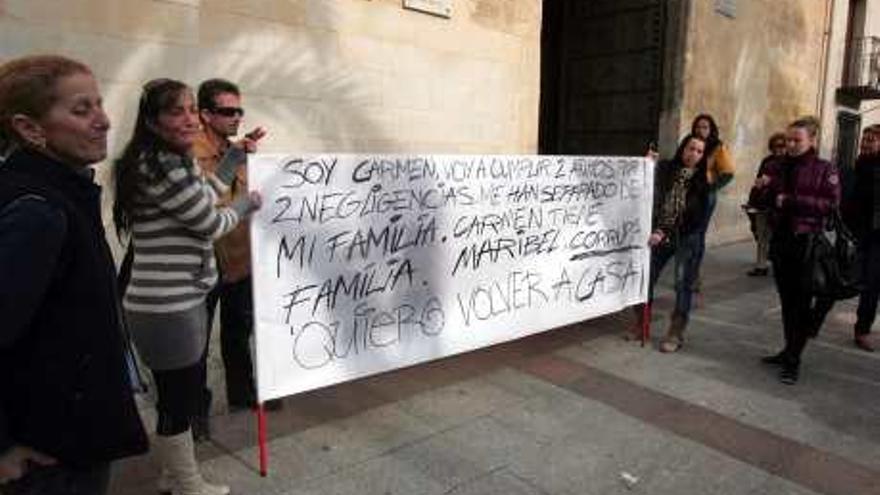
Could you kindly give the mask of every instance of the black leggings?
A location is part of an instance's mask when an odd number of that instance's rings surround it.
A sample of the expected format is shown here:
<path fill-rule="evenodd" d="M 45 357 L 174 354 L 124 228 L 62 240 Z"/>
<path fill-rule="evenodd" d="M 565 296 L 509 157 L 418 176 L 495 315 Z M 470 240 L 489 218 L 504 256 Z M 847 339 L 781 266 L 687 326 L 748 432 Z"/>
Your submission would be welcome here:
<path fill-rule="evenodd" d="M 834 299 L 813 296 L 804 283 L 804 274 L 810 268 L 803 262 L 807 239 L 806 235 L 794 235 L 783 232 L 775 233 L 771 243 L 771 255 L 774 277 L 781 304 L 785 346 L 783 352 L 791 364 L 798 364 L 809 337 L 817 334 L 834 304 Z"/>
<path fill-rule="evenodd" d="M 158 398 L 157 407 L 158 416 L 157 427 L 157 434 L 163 436 L 171 436 L 183 433 L 191 427 L 191 418 L 196 415 L 201 406 L 203 381 L 202 376 L 203 368 L 203 359 L 187 367 L 169 370 L 152 370 Z"/>

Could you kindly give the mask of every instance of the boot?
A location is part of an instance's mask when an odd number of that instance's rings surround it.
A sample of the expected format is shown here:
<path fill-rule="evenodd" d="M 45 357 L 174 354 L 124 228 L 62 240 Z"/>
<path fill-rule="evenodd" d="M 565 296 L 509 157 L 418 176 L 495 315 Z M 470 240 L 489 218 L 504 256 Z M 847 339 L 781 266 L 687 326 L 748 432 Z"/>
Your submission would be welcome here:
<path fill-rule="evenodd" d="M 157 481 L 157 486 L 159 495 L 173 495 L 172 490 L 170 477 L 169 472 L 165 467 L 161 468 L 160 476 Z"/>
<path fill-rule="evenodd" d="M 683 343 L 683 334 L 687 324 L 687 317 L 679 313 L 673 312 L 666 336 L 660 343 L 660 351 L 666 353 L 676 352 L 680 349 Z"/>
<path fill-rule="evenodd" d="M 200 474 L 194 453 L 194 445 L 191 431 L 187 430 L 183 433 L 172 436 L 157 436 L 155 442 L 157 452 L 163 464 L 163 468 L 167 469 L 171 492 L 175 495 L 226 495 L 230 492 L 229 487 L 221 485 L 213 485 L 206 483 Z"/>
<path fill-rule="evenodd" d="M 631 327 L 624 331 L 623 336 L 624 340 L 631 341 L 639 341 L 642 339 L 645 311 L 644 313 L 645 304 L 638 304 L 632 307 L 633 314 L 635 318 L 635 321 Z"/>
<path fill-rule="evenodd" d="M 635 321 L 630 327 L 623 331 L 623 340 L 642 340 L 642 327 L 645 322 L 645 304 L 637 304 L 630 307 Z"/>

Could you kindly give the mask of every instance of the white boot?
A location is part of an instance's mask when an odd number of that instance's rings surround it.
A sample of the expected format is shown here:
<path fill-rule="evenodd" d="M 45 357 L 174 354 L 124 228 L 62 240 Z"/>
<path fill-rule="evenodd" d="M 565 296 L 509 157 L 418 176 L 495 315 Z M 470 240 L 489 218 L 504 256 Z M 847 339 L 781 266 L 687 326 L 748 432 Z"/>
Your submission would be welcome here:
<path fill-rule="evenodd" d="M 175 495 L 227 495 L 230 491 L 228 486 L 220 485 L 212 485 L 205 482 L 201 475 L 195 458 L 193 441 L 191 431 L 188 430 L 178 435 L 170 436 L 157 436 L 155 442 L 156 448 L 162 462 L 163 467 L 167 470 L 169 476 L 171 491 Z"/>
<path fill-rule="evenodd" d="M 160 465 L 162 465 L 159 480 L 158 478 L 157 485 L 158 491 L 160 495 L 173 495 L 170 476 L 168 469 L 164 467 L 161 463 L 162 460 L 160 460 Z"/>

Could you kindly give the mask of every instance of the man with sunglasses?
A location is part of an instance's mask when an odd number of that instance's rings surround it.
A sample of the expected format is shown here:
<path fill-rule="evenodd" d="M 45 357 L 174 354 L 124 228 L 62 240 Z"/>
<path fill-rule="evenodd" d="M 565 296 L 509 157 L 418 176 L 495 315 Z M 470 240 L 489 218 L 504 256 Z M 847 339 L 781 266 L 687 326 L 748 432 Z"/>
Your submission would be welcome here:
<path fill-rule="evenodd" d="M 227 400 L 230 412 L 251 408 L 257 403 L 249 341 L 252 332 L 253 316 L 251 289 L 249 229 L 248 222 L 241 222 L 234 230 L 215 243 L 215 248 L 220 276 L 218 285 L 207 297 L 210 327 L 218 300 L 220 304 L 220 330 L 221 352 L 225 369 Z M 209 79 L 199 86 L 197 95 L 202 131 L 194 146 L 195 160 L 205 172 L 213 170 L 238 133 L 244 115 L 239 88 L 232 82 L 221 79 Z M 193 421 L 193 431 L 198 440 L 209 437 L 208 418 L 212 394 L 207 387 L 205 371 L 205 389 L 203 415 Z M 240 167 L 230 190 L 230 197 L 247 188 L 245 168 Z M 255 143 L 266 134 L 259 126 L 244 136 Z"/>

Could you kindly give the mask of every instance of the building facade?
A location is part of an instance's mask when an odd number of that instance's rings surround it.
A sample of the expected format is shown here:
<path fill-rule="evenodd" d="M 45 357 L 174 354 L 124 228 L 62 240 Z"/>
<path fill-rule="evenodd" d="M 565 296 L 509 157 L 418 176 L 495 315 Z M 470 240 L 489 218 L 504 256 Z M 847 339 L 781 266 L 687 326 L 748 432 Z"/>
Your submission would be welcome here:
<path fill-rule="evenodd" d="M 834 3 L 831 23 L 828 30 L 829 43 L 822 98 L 823 129 L 826 133 L 822 143 L 822 154 L 831 157 L 842 168 L 851 167 L 856 157 L 861 130 L 870 125 L 880 123 L 880 0 L 845 0 Z"/>
<path fill-rule="evenodd" d="M 241 84 L 248 113 L 245 126 L 265 126 L 269 132 L 263 147 L 265 151 L 444 153 L 572 153 L 642 155 L 649 140 L 658 142 L 663 155 L 670 155 L 696 113 L 714 114 L 739 167 L 736 182 L 724 189 L 710 236 L 718 242 L 748 237 L 746 222 L 739 208 L 748 191 L 769 135 L 800 115 L 817 113 L 834 133 L 839 109 L 834 74 L 842 74 L 846 39 L 840 26 L 851 10 L 850 0 L 0 0 L 0 60 L 29 53 L 62 53 L 87 62 L 98 75 L 113 124 L 111 154 L 116 154 L 131 132 L 141 85 L 153 77 L 174 77 L 195 86 L 206 78 L 223 77 Z M 866 6 L 864 33 L 875 32 L 880 9 Z M 836 154 L 835 139 L 826 132 L 821 145 L 826 156 Z"/>

